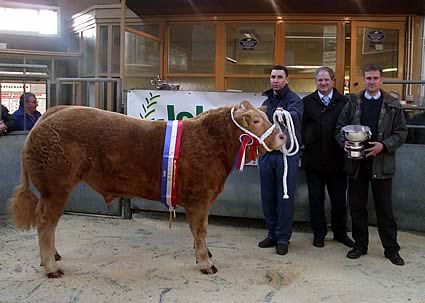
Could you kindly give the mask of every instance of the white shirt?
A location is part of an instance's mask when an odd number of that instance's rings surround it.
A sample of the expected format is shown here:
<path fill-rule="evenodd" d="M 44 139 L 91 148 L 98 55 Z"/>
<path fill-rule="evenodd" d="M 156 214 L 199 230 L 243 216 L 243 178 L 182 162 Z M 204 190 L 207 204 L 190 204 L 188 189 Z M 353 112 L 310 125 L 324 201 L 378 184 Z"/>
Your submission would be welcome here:
<path fill-rule="evenodd" d="M 323 97 L 325 97 L 325 95 L 321 94 L 318 90 L 318 93 L 319 97 L 323 104 L 324 102 L 325 106 L 328 106 L 330 103 L 332 99 L 333 93 L 333 88 L 327 96 L 329 99 L 329 103 L 327 104 L 326 105 L 324 100 L 323 102 Z"/>
<path fill-rule="evenodd" d="M 370 100 L 372 98 L 375 100 L 379 99 L 381 96 L 381 94 L 380 89 L 377 94 L 374 96 L 369 95 L 367 91 L 365 91 L 364 95 L 366 99 Z"/>

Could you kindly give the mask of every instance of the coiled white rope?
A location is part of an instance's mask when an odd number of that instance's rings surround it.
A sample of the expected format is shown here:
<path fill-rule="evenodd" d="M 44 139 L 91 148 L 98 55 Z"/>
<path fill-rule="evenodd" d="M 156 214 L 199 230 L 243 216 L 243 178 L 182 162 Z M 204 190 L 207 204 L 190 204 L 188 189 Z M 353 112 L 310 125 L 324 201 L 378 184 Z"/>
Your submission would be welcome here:
<path fill-rule="evenodd" d="M 283 199 L 289 199 L 287 184 L 288 165 L 287 164 L 287 156 L 292 156 L 298 153 L 299 149 L 299 145 L 298 141 L 296 137 L 295 129 L 292 118 L 289 112 L 281 108 L 277 108 L 273 115 L 274 124 L 280 127 L 279 124 L 284 124 L 288 131 L 288 139 L 290 143 L 289 147 L 287 149 L 286 144 L 282 145 L 280 150 L 283 155 L 284 166 L 283 181 L 283 190 L 284 194 Z"/>

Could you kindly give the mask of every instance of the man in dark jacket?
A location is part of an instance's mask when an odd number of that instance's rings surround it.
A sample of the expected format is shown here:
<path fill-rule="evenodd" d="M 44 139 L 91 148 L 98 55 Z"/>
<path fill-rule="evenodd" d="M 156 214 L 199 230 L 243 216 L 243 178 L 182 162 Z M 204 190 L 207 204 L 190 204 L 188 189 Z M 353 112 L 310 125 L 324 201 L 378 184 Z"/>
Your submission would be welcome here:
<path fill-rule="evenodd" d="M 35 94 L 29 92 L 25 92 L 27 93 L 22 94 L 20 98 L 19 109 L 14 112 L 13 115 L 17 122 L 17 130 L 31 130 L 34 126 L 37 121 L 41 116 L 41 112 L 37 111 L 38 102 Z"/>
<path fill-rule="evenodd" d="M 4 135 L 12 131 L 16 130 L 17 126 L 17 122 L 11 114 L 10 116 L 8 109 L 0 103 L 0 136 Z"/>
<path fill-rule="evenodd" d="M 280 255 L 287 255 L 289 240 L 291 238 L 294 210 L 294 200 L 297 178 L 299 153 L 287 157 L 287 161 L 288 173 L 287 172 L 288 199 L 284 199 L 283 184 L 284 163 L 282 151 L 273 151 L 267 153 L 260 157 L 259 162 L 261 185 L 261 195 L 263 211 L 266 225 L 268 229 L 268 234 L 266 238 L 257 244 L 259 247 L 264 248 L 276 246 L 276 253 Z M 281 108 L 289 112 L 292 118 L 297 139 L 300 143 L 301 135 L 301 123 L 303 111 L 303 104 L 301 98 L 289 89 L 288 85 L 288 71 L 285 66 L 277 65 L 272 68 L 270 77 L 270 81 L 272 88 L 264 93 L 267 98 L 262 105 L 266 107 L 269 120 L 273 123 L 273 116 L 276 109 Z"/>
<path fill-rule="evenodd" d="M 372 134 L 372 138 L 365 150 L 366 158 L 359 160 L 347 160 L 346 168 L 351 167 L 348 188 L 349 207 L 352 220 L 352 234 L 355 241 L 354 248 L 348 252 L 347 258 L 355 259 L 367 254 L 368 246 L 368 218 L 367 207 L 369 182 L 371 184 L 377 219 L 378 232 L 384 249 L 384 254 L 394 265 L 404 265 L 404 261 L 399 254 L 400 247 L 397 241 L 397 225 L 393 216 L 392 201 L 392 178 L 395 172 L 395 159 L 396 149 L 402 145 L 408 135 L 405 118 L 400 103 L 380 88 L 383 82 L 382 67 L 375 65 L 367 65 L 364 70 L 364 81 L 366 88 L 361 94 L 350 96 L 350 100 L 344 108 L 339 118 L 336 129 L 336 137 L 342 148 L 345 144 L 345 139 L 340 130 L 346 125 L 360 124 L 370 127 Z"/>
<path fill-rule="evenodd" d="M 343 169 L 344 151 L 338 144 L 334 136 L 336 123 L 343 108 L 347 102 L 347 98 L 343 96 L 334 88 L 335 74 L 331 68 L 321 66 L 314 74 L 317 90 L 311 94 L 303 98 L 304 106 L 304 111 L 302 125 L 302 131 L 304 147 L 303 156 L 303 167 L 306 172 L 310 209 L 310 219 L 314 237 L 313 243 L 314 247 L 324 247 L 324 240 L 327 233 L 327 224 L 325 214 L 325 186 L 327 189 L 331 204 L 331 226 L 335 240 L 340 242 L 349 247 L 353 247 L 354 243 L 347 235 L 347 228 L 346 224 L 347 214 L 346 197 L 347 179 Z"/>

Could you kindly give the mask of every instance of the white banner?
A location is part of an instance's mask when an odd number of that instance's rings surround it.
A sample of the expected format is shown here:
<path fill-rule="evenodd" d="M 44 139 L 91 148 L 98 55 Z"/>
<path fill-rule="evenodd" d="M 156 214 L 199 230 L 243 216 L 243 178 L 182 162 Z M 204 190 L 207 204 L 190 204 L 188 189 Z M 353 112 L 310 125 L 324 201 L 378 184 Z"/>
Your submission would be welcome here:
<path fill-rule="evenodd" d="M 207 92 L 177 91 L 149 90 L 132 90 L 127 92 L 127 115 L 143 119 L 158 120 L 179 120 L 185 117 L 190 118 L 195 116 L 210 109 L 227 105 L 231 105 L 238 104 L 244 100 L 248 100 L 256 106 L 260 106 L 266 98 L 259 93 Z"/>

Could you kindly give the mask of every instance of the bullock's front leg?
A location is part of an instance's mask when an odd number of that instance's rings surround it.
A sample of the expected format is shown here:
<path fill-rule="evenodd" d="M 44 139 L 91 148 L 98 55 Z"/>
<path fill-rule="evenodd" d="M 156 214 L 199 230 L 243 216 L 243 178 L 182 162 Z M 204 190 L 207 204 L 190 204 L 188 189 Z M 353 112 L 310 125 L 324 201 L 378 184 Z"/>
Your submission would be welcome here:
<path fill-rule="evenodd" d="M 186 210 L 187 217 L 194 239 L 195 248 L 196 254 L 196 259 L 200 267 L 201 272 L 205 274 L 214 274 L 218 271 L 214 264 L 210 261 L 209 256 L 209 252 L 206 243 L 206 239 L 208 224 L 208 210 L 197 209 L 196 211 L 190 210 Z"/>

